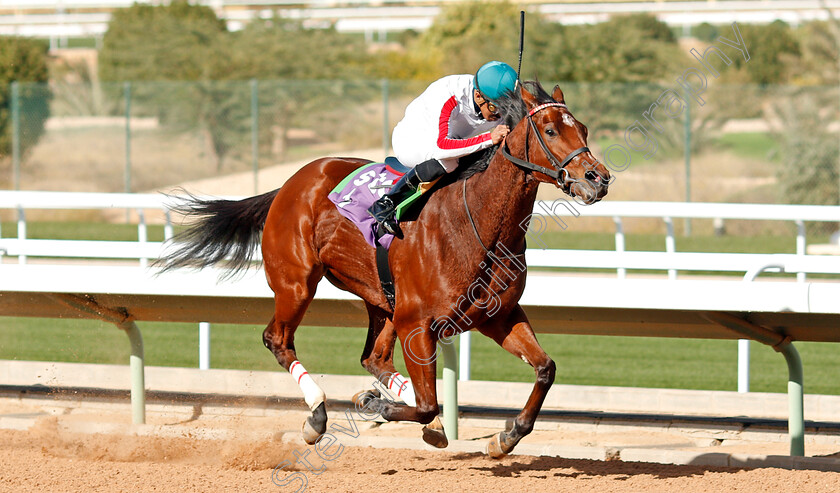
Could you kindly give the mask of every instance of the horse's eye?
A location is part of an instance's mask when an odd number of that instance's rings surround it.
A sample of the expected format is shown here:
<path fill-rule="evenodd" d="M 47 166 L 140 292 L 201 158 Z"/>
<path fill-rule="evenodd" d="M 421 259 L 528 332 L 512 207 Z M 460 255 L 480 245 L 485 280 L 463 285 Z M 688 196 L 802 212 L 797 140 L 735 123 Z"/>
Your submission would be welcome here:
<path fill-rule="evenodd" d="M 550 136 L 551 137 L 555 136 L 556 134 L 554 130 L 549 128 L 545 130 L 546 135 Z"/>

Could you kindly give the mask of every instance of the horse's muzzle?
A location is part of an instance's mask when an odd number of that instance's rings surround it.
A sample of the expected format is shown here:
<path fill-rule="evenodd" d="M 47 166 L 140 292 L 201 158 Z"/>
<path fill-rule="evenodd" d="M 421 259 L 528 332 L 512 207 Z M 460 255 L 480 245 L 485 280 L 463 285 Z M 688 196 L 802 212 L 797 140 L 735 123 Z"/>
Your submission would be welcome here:
<path fill-rule="evenodd" d="M 569 195 L 580 199 L 584 204 L 589 205 L 601 200 L 608 193 L 609 179 L 604 177 L 599 173 L 595 171 L 587 171 L 583 180 L 574 180 L 566 172 L 566 178 L 562 186 L 563 191 Z"/>

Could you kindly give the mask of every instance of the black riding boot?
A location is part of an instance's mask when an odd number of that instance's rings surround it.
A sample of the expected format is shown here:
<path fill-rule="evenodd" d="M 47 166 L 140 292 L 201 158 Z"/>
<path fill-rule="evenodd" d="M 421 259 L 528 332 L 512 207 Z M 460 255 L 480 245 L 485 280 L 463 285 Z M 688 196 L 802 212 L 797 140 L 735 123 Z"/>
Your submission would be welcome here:
<path fill-rule="evenodd" d="M 372 205 L 368 211 L 384 231 L 402 238 L 402 232 L 395 218 L 397 205 L 416 192 L 422 183 L 427 183 L 445 174 L 445 170 L 438 160 L 432 159 L 419 164 L 408 171 L 393 185 L 390 191 Z"/>

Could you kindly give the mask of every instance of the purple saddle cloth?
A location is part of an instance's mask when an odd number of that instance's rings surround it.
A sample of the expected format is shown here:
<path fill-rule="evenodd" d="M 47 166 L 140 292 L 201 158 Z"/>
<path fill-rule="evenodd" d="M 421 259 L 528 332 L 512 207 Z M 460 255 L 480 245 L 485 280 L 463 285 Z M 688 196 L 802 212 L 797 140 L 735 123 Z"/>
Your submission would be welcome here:
<path fill-rule="evenodd" d="M 376 247 L 376 232 L 377 224 L 372 216 L 368 213 L 368 209 L 380 198 L 389 191 L 391 186 L 404 174 L 385 163 L 371 163 L 353 171 L 332 190 L 328 196 L 329 200 L 334 203 L 341 214 L 355 224 L 361 232 L 369 245 Z M 378 241 L 384 248 L 388 249 L 393 239 L 393 235 L 385 234 Z"/>

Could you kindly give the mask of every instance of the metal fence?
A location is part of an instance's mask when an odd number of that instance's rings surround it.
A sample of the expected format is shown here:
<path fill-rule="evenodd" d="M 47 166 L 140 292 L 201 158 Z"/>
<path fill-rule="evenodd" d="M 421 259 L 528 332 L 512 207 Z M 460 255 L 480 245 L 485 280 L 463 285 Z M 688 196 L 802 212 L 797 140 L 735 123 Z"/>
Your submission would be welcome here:
<path fill-rule="evenodd" d="M 423 89 L 417 84 L 392 84 L 386 81 L 250 81 L 185 83 L 171 82 L 104 84 L 65 84 L 38 85 L 16 84 L 11 95 L 9 134 L 14 150 L 7 161 L 0 185 L 5 188 L 82 191 L 134 192 L 162 189 L 186 182 L 244 172 L 254 175 L 245 190 L 237 184 L 230 194 L 250 193 L 260 186 L 255 171 L 273 166 L 329 154 L 375 150 L 380 154 L 389 137 L 384 129 L 391 129 L 407 95 Z M 50 117 L 44 120 L 44 113 L 27 110 L 46 100 Z"/>
<path fill-rule="evenodd" d="M 406 105 L 425 88 L 425 82 L 373 80 L 349 81 L 255 80 L 215 82 L 177 82 L 13 84 L 2 140 L 7 142 L 0 151 L 0 189 L 130 192 L 165 190 L 183 185 L 200 193 L 243 195 L 278 187 L 296 168 L 317 157 L 335 155 L 380 159 L 388 152 L 391 129 L 402 116 Z M 615 179 L 608 199 L 678 201 L 837 204 L 840 196 L 840 90 L 836 87 L 796 87 L 716 84 L 682 86 L 677 80 L 672 84 L 561 84 L 571 110 L 590 130 L 590 144 L 598 157 L 612 168 Z M 544 187 L 541 198 L 551 199 L 559 193 Z M 837 227 L 826 223 L 819 232 L 828 235 Z"/>

